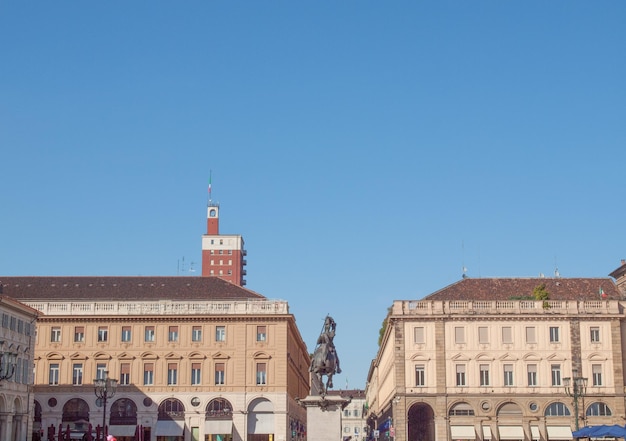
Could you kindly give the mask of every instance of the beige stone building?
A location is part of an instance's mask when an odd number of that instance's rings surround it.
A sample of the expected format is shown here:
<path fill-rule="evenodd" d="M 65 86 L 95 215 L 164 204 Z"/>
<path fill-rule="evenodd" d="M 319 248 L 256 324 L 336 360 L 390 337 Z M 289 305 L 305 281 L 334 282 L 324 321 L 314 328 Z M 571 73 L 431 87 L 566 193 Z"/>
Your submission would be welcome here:
<path fill-rule="evenodd" d="M 34 309 L 1 294 L 0 297 L 0 440 L 15 441 L 21 441 L 29 439 L 33 421 L 32 417 L 34 402 L 32 390 L 32 369 L 34 354 L 35 325 L 38 314 Z M 3 287 L 0 283 L 0 295 Z"/>
<path fill-rule="evenodd" d="M 624 393 L 625 304 L 613 280 L 608 278 L 468 279 L 451 285 L 421 300 L 395 300 L 386 319 L 386 327 L 380 348 L 368 374 L 367 397 L 369 408 L 368 423 L 383 441 L 390 438 L 399 441 L 468 440 L 572 440 L 572 430 L 588 425 L 617 424 L 624 425 L 626 416 Z M 572 378 L 586 378 L 586 388 L 577 390 L 577 399 L 572 398 Z"/>
<path fill-rule="evenodd" d="M 364 441 L 367 439 L 366 408 L 365 391 L 360 389 L 342 389 L 340 390 L 332 390 L 328 391 L 328 395 L 333 396 L 337 396 L 349 400 L 342 411 L 341 425 L 342 441 Z"/>
<path fill-rule="evenodd" d="M 216 277 L 4 277 L 2 281 L 4 293 L 42 312 L 35 342 L 35 414 L 45 439 L 48 430 L 69 429 L 73 437 L 79 437 L 90 427 L 107 424 L 109 433 L 117 436 L 118 441 L 131 441 L 139 431 L 145 441 L 300 441 L 306 431 L 306 413 L 296 400 L 309 393 L 309 354 L 286 301 L 274 300 Z M 108 398 L 105 410 L 94 392 L 94 379 L 106 376 L 119 381 L 114 396 Z"/>

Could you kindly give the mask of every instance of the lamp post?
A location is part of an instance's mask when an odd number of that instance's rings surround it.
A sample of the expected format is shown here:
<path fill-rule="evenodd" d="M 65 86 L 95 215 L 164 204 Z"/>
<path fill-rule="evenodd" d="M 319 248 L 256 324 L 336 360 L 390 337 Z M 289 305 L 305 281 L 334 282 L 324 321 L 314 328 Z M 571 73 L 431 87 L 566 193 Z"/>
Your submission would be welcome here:
<path fill-rule="evenodd" d="M 5 352 L 4 347 L 5 341 L 0 341 L 0 381 L 6 380 L 10 379 L 13 375 L 15 371 L 17 360 L 17 353 L 11 352 Z"/>
<path fill-rule="evenodd" d="M 567 396 L 573 398 L 575 414 L 575 423 L 576 431 L 580 430 L 579 429 L 579 418 L 578 399 L 584 397 L 586 392 L 587 383 L 588 379 L 583 377 L 578 377 L 576 369 L 573 371 L 574 377 L 567 377 L 563 378 L 564 385 Z"/>
<path fill-rule="evenodd" d="M 105 439 L 106 415 L 106 404 L 108 398 L 112 398 L 115 394 L 118 380 L 109 378 L 108 375 L 108 371 L 105 371 L 103 378 L 98 378 L 94 380 L 94 391 L 97 398 L 102 401 L 103 411 L 102 439 L 102 441 L 106 440 Z"/>

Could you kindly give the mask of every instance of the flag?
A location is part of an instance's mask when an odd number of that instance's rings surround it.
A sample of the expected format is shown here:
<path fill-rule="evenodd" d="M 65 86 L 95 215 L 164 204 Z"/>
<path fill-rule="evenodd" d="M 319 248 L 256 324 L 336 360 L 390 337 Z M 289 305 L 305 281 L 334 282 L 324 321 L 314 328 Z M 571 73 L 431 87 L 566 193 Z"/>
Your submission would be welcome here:
<path fill-rule="evenodd" d="M 607 296 L 604 292 L 602 287 L 600 287 L 599 290 L 599 294 L 602 298 L 606 298 Z"/>

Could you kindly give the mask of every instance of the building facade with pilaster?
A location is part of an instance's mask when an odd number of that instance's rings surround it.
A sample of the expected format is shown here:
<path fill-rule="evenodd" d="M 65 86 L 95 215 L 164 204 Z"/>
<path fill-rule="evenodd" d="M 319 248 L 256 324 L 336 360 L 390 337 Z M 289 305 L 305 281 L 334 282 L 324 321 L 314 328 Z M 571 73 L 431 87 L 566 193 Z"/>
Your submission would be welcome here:
<path fill-rule="evenodd" d="M 2 290 L 2 285 L 0 280 L 0 415 L 0 440 L 18 441 L 29 440 L 33 429 L 34 399 L 32 387 L 33 381 L 33 365 L 36 322 L 39 312 L 5 295 Z"/>
<path fill-rule="evenodd" d="M 2 277 L 3 293 L 41 312 L 36 339 L 33 343 L 35 360 L 34 401 L 39 428 L 45 438 L 49 430 L 68 430 L 72 436 L 79 437 L 90 427 L 103 426 L 120 441 L 132 441 L 140 431 L 143 441 L 302 441 L 306 428 L 306 412 L 295 400 L 309 393 L 309 354 L 286 301 L 270 299 L 217 277 Z M 94 380 L 106 377 L 119 380 L 115 393 L 105 404 L 94 394 Z M 294 436 L 292 426 L 299 429 Z"/>
<path fill-rule="evenodd" d="M 379 438 L 403 441 L 465 440 L 526 441 L 571 440 L 573 431 L 586 425 L 624 424 L 626 416 L 624 400 L 625 304 L 615 282 L 609 278 L 536 278 L 472 279 L 466 278 L 419 300 L 396 300 L 390 309 L 381 345 L 369 371 L 367 389 L 368 423 L 372 431 L 379 428 Z M 573 383 L 583 386 L 583 377 L 585 388 L 573 394 Z"/>

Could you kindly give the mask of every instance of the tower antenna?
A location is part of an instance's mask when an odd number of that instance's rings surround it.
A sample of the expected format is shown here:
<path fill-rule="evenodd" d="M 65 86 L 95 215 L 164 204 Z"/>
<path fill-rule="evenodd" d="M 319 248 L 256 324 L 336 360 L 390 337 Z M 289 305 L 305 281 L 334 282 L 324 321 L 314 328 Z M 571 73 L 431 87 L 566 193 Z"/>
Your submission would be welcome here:
<path fill-rule="evenodd" d="M 212 201 L 212 194 L 211 196 L 212 188 L 212 170 L 210 170 L 209 180 L 208 187 L 208 191 L 209 205 Z"/>

